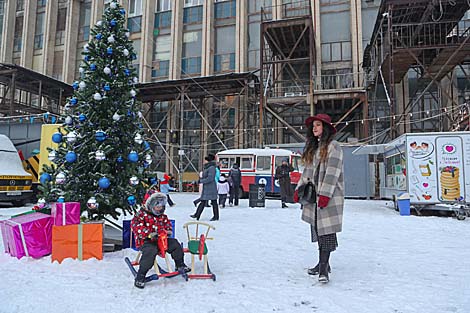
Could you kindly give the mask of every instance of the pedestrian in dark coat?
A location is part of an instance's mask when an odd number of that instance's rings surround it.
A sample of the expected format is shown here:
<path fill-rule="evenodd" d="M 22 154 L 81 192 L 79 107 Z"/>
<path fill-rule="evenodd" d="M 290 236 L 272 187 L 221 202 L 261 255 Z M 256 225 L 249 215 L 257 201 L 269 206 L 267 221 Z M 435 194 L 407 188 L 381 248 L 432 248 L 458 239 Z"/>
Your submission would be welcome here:
<path fill-rule="evenodd" d="M 216 169 L 215 156 L 212 154 L 210 154 L 204 158 L 204 169 L 200 181 L 203 185 L 202 192 L 200 198 L 201 202 L 199 204 L 195 213 L 191 217 L 199 220 L 202 213 L 207 202 L 210 201 L 213 208 L 213 216 L 211 219 L 211 221 L 219 220 L 219 211 L 217 202 L 218 196 L 217 186 L 215 181 L 216 173 Z"/>
<path fill-rule="evenodd" d="M 308 269 L 308 274 L 315 275 L 319 274 L 319 282 L 329 282 L 329 277 L 328 273 L 332 271 L 329 264 L 330 253 L 336 249 L 337 245 L 337 238 L 336 233 L 341 232 L 342 228 L 342 223 L 344 199 L 343 154 L 342 149 L 338 142 L 333 140 L 336 130 L 331 123 L 331 118 L 326 114 L 317 114 L 319 115 L 308 117 L 305 123 L 307 128 L 307 142 L 302 155 L 302 160 L 305 166 L 297 187 L 306 184 L 310 181 L 314 184 L 317 196 L 317 200 L 315 204 L 304 204 L 302 212 L 302 220 L 311 225 L 311 231 L 312 241 L 318 242 L 319 254 L 319 262 L 315 267 Z M 296 189 L 294 196 L 294 201 L 298 203 L 298 194 Z"/>
<path fill-rule="evenodd" d="M 276 168 L 275 177 L 279 182 L 282 208 L 286 208 L 288 207 L 286 203 L 288 199 L 292 199 L 293 193 L 291 183 L 290 174 L 293 170 L 292 166 L 288 164 L 288 159 L 286 158 L 282 160 L 282 164 Z"/>
<path fill-rule="evenodd" d="M 230 189 L 229 206 L 234 206 L 232 205 L 238 206 L 239 204 L 239 195 L 242 176 L 241 172 L 237 163 L 234 163 L 231 168 L 229 174 L 229 178 L 228 178 L 230 185 Z"/>

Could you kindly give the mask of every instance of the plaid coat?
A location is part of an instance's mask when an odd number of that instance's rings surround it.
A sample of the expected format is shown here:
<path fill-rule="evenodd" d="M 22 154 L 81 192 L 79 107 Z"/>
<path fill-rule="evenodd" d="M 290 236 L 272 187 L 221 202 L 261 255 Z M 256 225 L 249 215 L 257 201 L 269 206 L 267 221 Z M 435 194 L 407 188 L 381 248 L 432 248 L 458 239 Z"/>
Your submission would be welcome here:
<path fill-rule="evenodd" d="M 317 223 L 317 231 L 319 236 L 340 232 L 342 229 L 342 223 L 344 199 L 343 157 L 342 149 L 337 141 L 332 141 L 329 146 L 327 158 L 325 162 L 320 163 L 319 148 L 314 157 L 312 164 L 306 164 L 305 168 L 299 181 L 297 188 L 302 185 L 306 184 L 309 180 L 313 182 L 315 186 L 317 194 L 317 203 L 319 195 L 328 196 L 330 200 L 326 208 L 317 208 L 316 204 L 303 206 L 302 220 L 312 225 L 315 225 L 315 215 L 318 214 Z M 318 169 L 318 182 L 314 180 L 315 174 Z"/>

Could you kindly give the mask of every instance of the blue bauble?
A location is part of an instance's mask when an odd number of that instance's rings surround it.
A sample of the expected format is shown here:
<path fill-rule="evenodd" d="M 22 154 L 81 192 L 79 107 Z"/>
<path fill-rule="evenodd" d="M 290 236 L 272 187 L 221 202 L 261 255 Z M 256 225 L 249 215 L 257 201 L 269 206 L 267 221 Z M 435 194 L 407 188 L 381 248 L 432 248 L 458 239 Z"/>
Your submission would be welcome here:
<path fill-rule="evenodd" d="M 102 34 L 100 33 L 95 36 L 95 37 L 97 40 L 101 40 L 102 38 Z"/>
<path fill-rule="evenodd" d="M 114 19 L 113 18 L 110 22 L 110 26 L 114 27 L 115 26 L 117 25 L 117 21 Z"/>
<path fill-rule="evenodd" d="M 152 177 L 151 179 L 150 177 L 150 184 L 153 185 L 157 183 L 157 179 Z"/>
<path fill-rule="evenodd" d="M 137 56 L 134 52 L 133 54 L 132 52 L 131 57 L 132 60 L 136 60 L 137 58 Z"/>
<path fill-rule="evenodd" d="M 124 160 L 122 156 L 120 156 L 115 160 L 119 163 L 122 163 Z"/>
<path fill-rule="evenodd" d="M 98 183 L 99 187 L 103 189 L 107 189 L 110 185 L 110 182 L 108 178 L 104 177 L 103 177 L 99 179 Z"/>
<path fill-rule="evenodd" d="M 57 202 L 62 203 L 66 202 L 65 201 L 65 198 L 62 196 L 60 196 L 57 200 Z"/>
<path fill-rule="evenodd" d="M 95 135 L 95 139 L 99 142 L 103 142 L 106 138 L 107 137 L 105 132 L 100 130 L 98 131 L 96 131 Z"/>
<path fill-rule="evenodd" d="M 134 195 L 129 196 L 127 197 L 127 201 L 129 205 L 135 205 L 136 203 L 136 199 Z"/>
<path fill-rule="evenodd" d="M 80 87 L 79 86 L 78 82 L 74 82 L 72 86 L 74 90 L 76 90 Z"/>
<path fill-rule="evenodd" d="M 50 181 L 52 179 L 51 175 L 47 173 L 43 173 L 42 175 L 41 173 L 40 180 L 41 184 L 43 184 L 43 185 Z"/>
<path fill-rule="evenodd" d="M 119 12 L 123 15 L 127 14 L 126 13 L 125 9 L 121 8 Z"/>
<path fill-rule="evenodd" d="M 130 74 L 130 70 L 129 69 L 125 69 L 124 72 L 126 76 L 129 76 Z"/>
<path fill-rule="evenodd" d="M 128 158 L 129 161 L 134 163 L 138 161 L 139 157 L 138 158 L 138 153 L 134 151 L 133 151 L 129 153 Z"/>
<path fill-rule="evenodd" d="M 87 54 L 84 58 L 84 60 L 88 62 L 90 59 L 90 58 Z"/>
<path fill-rule="evenodd" d="M 86 121 L 86 115 L 82 113 L 79 115 L 79 121 L 82 122 Z"/>
<path fill-rule="evenodd" d="M 96 65 L 95 64 L 91 64 L 90 66 L 90 70 L 93 71 L 97 70 L 96 69 Z"/>
<path fill-rule="evenodd" d="M 107 53 L 108 55 L 112 55 L 113 51 L 114 50 L 110 47 L 107 48 Z"/>
<path fill-rule="evenodd" d="M 147 150 L 151 148 L 150 145 L 147 141 L 144 141 L 144 149 Z"/>
<path fill-rule="evenodd" d="M 72 99 L 71 97 L 70 104 L 72 105 L 76 105 L 78 103 L 78 99 L 74 97 Z"/>
<path fill-rule="evenodd" d="M 52 137 L 52 141 L 55 143 L 61 143 L 62 141 L 62 134 L 58 132 L 57 132 L 53 134 Z"/>
<path fill-rule="evenodd" d="M 71 151 L 67 152 L 67 153 L 65 157 L 66 162 L 71 163 L 75 162 L 77 160 L 77 156 L 75 152 Z"/>
<path fill-rule="evenodd" d="M 110 91 L 111 88 L 110 87 L 108 84 L 106 84 L 103 89 L 106 91 Z"/>

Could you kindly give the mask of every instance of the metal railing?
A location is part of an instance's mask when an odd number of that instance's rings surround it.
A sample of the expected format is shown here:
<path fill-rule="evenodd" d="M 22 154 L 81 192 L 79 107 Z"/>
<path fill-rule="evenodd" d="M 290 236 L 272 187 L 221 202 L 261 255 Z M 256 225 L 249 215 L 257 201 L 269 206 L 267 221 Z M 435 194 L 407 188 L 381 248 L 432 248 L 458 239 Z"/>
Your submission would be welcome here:
<path fill-rule="evenodd" d="M 296 81 L 288 80 L 282 81 L 278 80 L 273 84 L 272 82 L 268 82 L 268 85 L 266 89 L 266 95 L 270 97 L 279 98 L 286 97 L 295 97 L 304 96 L 309 93 L 310 87 L 309 81 L 303 80 L 305 81 Z"/>
<path fill-rule="evenodd" d="M 292 2 L 263 7 L 261 11 L 261 15 L 262 21 L 271 20 L 274 12 L 280 12 L 280 17 L 281 19 L 298 17 L 309 16 L 311 15 L 310 0 L 303 0 L 297 1 L 293 0 Z"/>
<path fill-rule="evenodd" d="M 360 88 L 364 86 L 364 82 L 365 76 L 364 72 L 350 72 L 348 73 L 339 73 L 318 75 L 314 77 L 314 82 L 315 90 L 326 90 L 341 89 Z"/>
<path fill-rule="evenodd" d="M 463 38 L 469 35 L 470 23 L 459 23 L 451 22 L 439 22 L 407 24 L 392 25 L 393 41 L 393 48 L 399 49 L 402 48 L 411 48 L 428 46 L 431 47 L 438 47 L 461 44 Z"/>

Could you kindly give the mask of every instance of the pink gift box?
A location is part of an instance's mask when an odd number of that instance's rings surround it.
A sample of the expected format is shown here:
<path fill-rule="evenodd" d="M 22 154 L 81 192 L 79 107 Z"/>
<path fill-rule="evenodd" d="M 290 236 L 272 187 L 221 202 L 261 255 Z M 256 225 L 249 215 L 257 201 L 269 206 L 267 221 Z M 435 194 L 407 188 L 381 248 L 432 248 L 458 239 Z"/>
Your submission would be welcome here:
<path fill-rule="evenodd" d="M 39 213 L 33 213 L 31 214 L 15 217 L 8 220 L 1 221 L 2 235 L 5 248 L 5 252 L 19 259 L 26 255 L 34 258 L 39 258 L 51 253 L 52 249 L 52 219 L 50 215 Z"/>
<path fill-rule="evenodd" d="M 55 203 L 55 205 L 52 205 L 51 214 L 53 218 L 53 225 L 58 226 L 63 226 L 75 224 L 80 224 L 80 214 L 81 216 L 80 207 L 80 202 L 66 202 L 64 203 Z"/>

